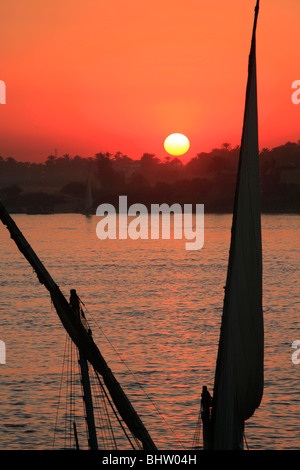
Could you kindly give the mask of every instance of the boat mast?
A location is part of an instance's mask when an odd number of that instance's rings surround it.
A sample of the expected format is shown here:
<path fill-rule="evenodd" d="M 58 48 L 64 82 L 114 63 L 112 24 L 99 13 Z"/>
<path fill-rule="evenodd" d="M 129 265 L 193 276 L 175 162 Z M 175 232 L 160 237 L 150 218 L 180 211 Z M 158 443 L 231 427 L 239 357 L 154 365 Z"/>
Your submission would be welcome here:
<path fill-rule="evenodd" d="M 88 176 L 86 186 L 86 190 L 84 204 L 84 210 L 83 208 L 84 213 L 88 214 L 92 209 L 93 203 L 92 193 L 91 186 L 91 165 L 89 165 L 88 172 Z"/>
<path fill-rule="evenodd" d="M 88 363 L 86 359 L 79 349 L 79 362 L 81 373 L 81 378 L 83 390 L 83 396 L 84 404 L 86 412 L 86 417 L 88 430 L 89 440 L 88 438 L 90 450 L 98 450 L 98 446 L 96 430 L 93 403 L 91 389 L 89 373 L 88 367 Z"/>
<path fill-rule="evenodd" d="M 262 282 L 262 261 L 260 203 L 259 164 L 256 69 L 256 30 L 259 7 L 259 0 L 256 2 L 254 22 L 248 68 L 248 76 L 243 128 L 234 205 L 228 266 L 218 353 L 212 402 L 209 434 L 210 438 L 209 448 L 214 450 L 221 449 L 240 449 L 243 445 L 244 422 L 251 417 L 260 404 L 263 392 L 263 335 Z"/>
<path fill-rule="evenodd" d="M 89 332 L 86 330 L 81 321 L 74 313 L 67 300 L 28 242 L 6 210 L 0 201 L 0 218 L 9 231 L 12 238 L 21 252 L 33 268 L 36 273 L 40 283 L 44 285 L 49 292 L 54 306 L 62 323 L 72 340 L 87 360 L 93 367 L 103 378 L 105 384 L 117 409 L 130 430 L 137 439 L 141 441 L 144 450 L 156 450 L 156 447 L 149 434 L 136 411 L 110 369 L 107 364 Z"/>

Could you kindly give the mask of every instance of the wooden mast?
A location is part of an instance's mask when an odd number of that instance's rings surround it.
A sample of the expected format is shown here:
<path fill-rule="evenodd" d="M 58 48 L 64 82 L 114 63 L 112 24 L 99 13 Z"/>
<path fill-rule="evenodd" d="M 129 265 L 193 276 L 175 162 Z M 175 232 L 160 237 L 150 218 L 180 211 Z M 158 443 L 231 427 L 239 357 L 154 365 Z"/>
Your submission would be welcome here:
<path fill-rule="evenodd" d="M 88 438 L 90 450 L 98 450 L 98 446 L 96 428 L 95 423 L 93 403 L 91 389 L 90 380 L 89 376 L 88 363 L 83 354 L 79 351 L 79 362 L 81 373 L 81 378 L 83 390 L 83 396 L 84 404 L 86 412 L 86 416 L 89 439 Z"/>
<path fill-rule="evenodd" d="M 92 336 L 88 333 L 78 317 L 74 313 L 65 297 L 30 245 L 6 210 L 0 201 L 0 218 L 9 231 L 12 238 L 21 252 L 33 268 L 36 273 L 40 283 L 46 287 L 50 294 L 52 302 L 63 325 L 74 343 L 96 371 L 100 373 L 115 405 L 121 416 L 134 436 L 141 441 L 144 450 L 156 450 L 156 447 L 140 418 L 123 390 L 111 371 L 97 346 L 93 340 Z"/>

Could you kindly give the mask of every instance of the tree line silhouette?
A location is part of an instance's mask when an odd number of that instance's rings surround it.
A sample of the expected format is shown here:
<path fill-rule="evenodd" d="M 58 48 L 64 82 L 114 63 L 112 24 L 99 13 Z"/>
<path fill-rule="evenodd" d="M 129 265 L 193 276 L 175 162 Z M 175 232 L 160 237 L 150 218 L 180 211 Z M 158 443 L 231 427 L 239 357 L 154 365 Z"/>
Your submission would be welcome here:
<path fill-rule="evenodd" d="M 232 212 L 239 153 L 239 146 L 233 147 L 225 142 L 220 148 L 215 148 L 208 152 L 199 153 L 184 165 L 179 158 L 168 156 L 162 159 L 151 153 L 144 153 L 139 160 L 135 160 L 119 152 L 114 154 L 106 153 L 97 153 L 94 157 L 84 158 L 78 155 L 73 157 L 67 154 L 60 157 L 49 155 L 44 163 L 38 163 L 17 161 L 11 157 L 6 158 L 0 157 L 0 198 L 11 212 L 74 212 L 83 210 L 88 177 L 90 175 L 94 209 L 103 202 L 111 203 L 117 208 L 119 195 L 127 195 L 129 204 L 137 202 L 149 206 L 153 203 L 205 204 L 205 212 Z M 264 148 L 260 151 L 261 188 L 262 210 L 266 212 L 300 213 L 300 140 L 296 143 L 290 142 L 272 149 Z"/>

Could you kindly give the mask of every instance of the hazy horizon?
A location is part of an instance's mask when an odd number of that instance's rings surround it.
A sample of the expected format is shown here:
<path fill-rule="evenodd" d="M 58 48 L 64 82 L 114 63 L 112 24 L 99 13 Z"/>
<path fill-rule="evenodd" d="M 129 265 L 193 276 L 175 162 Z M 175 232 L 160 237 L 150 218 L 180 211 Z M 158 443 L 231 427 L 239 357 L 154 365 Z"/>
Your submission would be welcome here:
<path fill-rule="evenodd" d="M 166 137 L 173 132 L 183 133 L 190 139 L 190 149 L 181 159 L 185 162 L 198 151 L 208 151 L 226 141 L 239 146 L 242 131 L 248 59 L 254 14 L 255 1 L 205 2 L 189 1 L 186 5 L 179 1 L 147 2 L 113 0 L 105 4 L 93 1 L 40 2 L 36 0 L 26 0 L 21 3 L 14 0 L 3 4 L 0 21 L 3 46 L 0 53 L 1 77 L 6 85 L 6 104 L 0 107 L 1 138 L 0 155 L 37 162 L 57 149 L 59 154 L 78 154 L 86 157 L 97 152 L 123 152 L 135 159 L 146 152 L 167 156 L 163 144 Z M 298 23 L 300 4 L 294 1 L 264 0 L 260 4 L 257 32 L 257 60 L 259 136 L 260 147 L 273 147 L 289 140 L 298 140 L 300 106 L 292 103 L 292 83 L 299 78 L 300 70 L 297 63 Z"/>
<path fill-rule="evenodd" d="M 171 159 L 169 160 L 178 159 L 184 165 L 188 163 L 194 158 L 202 154 L 212 154 L 216 150 L 223 150 L 227 145 L 229 150 L 232 150 L 240 147 L 240 143 L 232 145 L 231 143 L 225 141 L 208 149 L 195 149 L 192 155 L 190 150 L 184 155 L 176 156 L 169 154 L 165 151 L 160 154 L 157 154 L 150 151 L 144 151 L 140 154 L 134 157 L 119 150 L 112 153 L 109 149 L 99 151 L 99 149 L 92 153 L 84 155 L 77 152 L 71 154 L 67 151 L 63 153 L 59 153 L 59 149 L 54 148 L 47 155 L 44 151 L 43 161 L 42 159 L 36 160 L 35 159 L 29 160 L 25 158 L 17 158 L 12 154 L 3 155 L 0 151 L 0 157 L 4 160 L 11 158 L 18 162 L 27 163 L 39 163 L 43 164 L 47 161 L 48 157 L 62 158 L 67 156 L 71 159 L 78 157 L 85 159 L 94 159 L 96 155 L 102 153 L 105 155 L 109 155 L 114 158 L 115 155 L 119 155 L 122 157 L 127 157 L 134 161 L 138 161 L 146 154 L 153 155 L 160 160 Z M 264 146 L 265 147 L 260 146 L 259 151 L 261 153 L 266 149 L 272 151 L 276 149 L 281 148 L 289 144 L 296 145 L 300 144 L 300 133 L 299 138 L 293 141 L 288 140 L 272 147 Z"/>

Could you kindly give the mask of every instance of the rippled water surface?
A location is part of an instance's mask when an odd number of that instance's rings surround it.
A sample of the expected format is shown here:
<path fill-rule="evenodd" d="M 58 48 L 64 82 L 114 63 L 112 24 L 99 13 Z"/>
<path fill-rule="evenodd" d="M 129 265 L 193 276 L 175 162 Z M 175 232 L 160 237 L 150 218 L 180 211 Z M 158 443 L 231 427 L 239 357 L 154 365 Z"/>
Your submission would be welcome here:
<path fill-rule="evenodd" d="M 61 215 L 14 215 L 14 219 L 67 298 L 71 288 L 76 288 L 91 320 L 95 340 L 142 418 L 153 439 L 160 449 L 187 449 L 191 447 L 199 411 L 199 402 L 202 386 L 206 384 L 211 391 L 213 385 L 230 236 L 231 215 L 205 215 L 205 243 L 201 251 L 186 251 L 182 240 L 99 240 L 96 235 L 97 218 L 73 214 Z M 0 226 L 0 312 L 0 339 L 6 343 L 6 364 L 0 364 L 1 383 L 0 392 L 0 449 L 52 449 L 66 334 L 46 291 L 27 262 L 20 253 L 5 228 Z M 300 339 L 299 309 L 300 295 L 299 271 L 300 261 L 300 217 L 291 215 L 264 215 L 262 219 L 264 260 L 265 362 L 265 388 L 261 406 L 246 424 L 246 438 L 249 449 L 300 449 L 300 413 L 299 390 L 300 366 L 292 363 L 292 341 Z"/>

